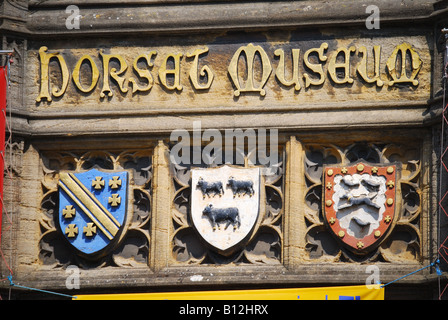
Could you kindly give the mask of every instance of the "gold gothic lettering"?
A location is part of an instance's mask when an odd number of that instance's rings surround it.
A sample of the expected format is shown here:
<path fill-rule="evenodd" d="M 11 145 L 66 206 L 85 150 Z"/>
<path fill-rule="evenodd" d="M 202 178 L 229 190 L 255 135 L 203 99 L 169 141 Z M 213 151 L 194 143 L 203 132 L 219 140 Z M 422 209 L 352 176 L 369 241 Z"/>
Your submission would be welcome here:
<path fill-rule="evenodd" d="M 207 83 L 204 85 L 200 85 L 198 79 L 199 79 L 198 74 L 198 64 L 199 56 L 202 54 L 208 53 L 209 49 L 207 47 L 204 49 L 196 49 L 193 53 L 187 54 L 187 58 L 194 57 L 194 61 L 192 66 L 190 70 L 189 76 L 194 88 L 197 90 L 209 89 L 210 88 L 214 78 L 214 75 L 211 70 L 207 65 L 203 66 L 200 71 L 200 77 L 207 78 Z"/>
<path fill-rule="evenodd" d="M 136 80 L 132 77 L 128 80 L 132 85 L 133 89 L 132 92 L 133 94 L 137 92 L 137 91 L 141 92 L 145 92 L 150 90 L 152 87 L 154 83 L 153 77 L 148 69 L 142 69 L 138 67 L 138 61 L 143 60 L 145 60 L 148 67 L 152 68 L 154 65 L 151 61 L 151 60 L 157 53 L 156 51 L 152 51 L 148 54 L 142 54 L 137 57 L 134 61 L 133 66 L 133 68 L 140 78 L 144 78 L 148 82 L 146 86 L 142 87 L 139 86 Z"/>
<path fill-rule="evenodd" d="M 292 49 L 292 76 L 291 80 L 286 80 L 285 75 L 285 54 L 283 49 L 278 49 L 274 51 L 274 55 L 280 57 L 279 63 L 276 72 L 276 77 L 280 83 L 288 87 L 294 85 L 296 91 L 300 91 L 301 87 L 299 80 L 299 61 L 300 49 Z"/>
<path fill-rule="evenodd" d="M 180 53 L 176 54 L 171 54 L 167 55 L 167 56 L 162 64 L 159 69 L 159 78 L 162 84 L 166 89 L 171 90 L 176 90 L 181 91 L 183 88 L 180 82 L 180 60 L 183 55 Z M 170 58 L 172 58 L 174 63 L 173 69 L 167 69 L 167 65 Z M 167 75 L 172 74 L 174 78 L 172 86 L 168 82 Z"/>
<path fill-rule="evenodd" d="M 271 73 L 272 69 L 269 58 L 264 50 L 261 46 L 254 46 L 251 42 L 251 44 L 239 48 L 235 53 L 232 58 L 228 68 L 228 71 L 231 77 L 233 83 L 237 89 L 234 91 L 234 95 L 238 97 L 241 92 L 259 92 L 261 96 L 265 96 L 266 92 L 263 88 L 267 81 Z M 246 57 L 247 75 L 247 79 L 244 87 L 241 86 L 240 80 L 238 76 L 238 63 L 240 55 L 244 53 Z M 261 81 L 258 87 L 255 87 L 254 72 L 254 63 L 255 57 L 258 52 L 261 58 L 261 75 L 262 73 Z"/>
<path fill-rule="evenodd" d="M 367 49 L 365 46 L 361 46 L 358 51 L 362 55 L 362 59 L 357 68 L 358 72 L 364 81 L 368 83 L 372 83 L 376 82 L 376 85 L 379 87 L 383 86 L 384 82 L 380 78 L 380 63 L 381 47 L 377 45 L 373 47 L 374 57 L 374 74 L 373 78 L 368 77 L 367 64 Z"/>
<path fill-rule="evenodd" d="M 422 67 L 423 62 L 418 53 L 409 43 L 402 43 L 396 46 L 388 57 L 385 68 L 381 66 L 382 47 L 378 45 L 369 48 L 365 46 L 333 47 L 329 53 L 329 43 L 323 42 L 319 47 L 306 50 L 301 60 L 301 48 L 290 48 L 291 63 L 287 63 L 285 50 L 279 47 L 269 53 L 260 45 L 249 44 L 238 48 L 233 54 L 227 67 L 228 79 L 234 87 L 233 94 L 236 98 L 245 93 L 256 93 L 263 97 L 266 95 L 266 86 L 273 69 L 271 58 L 274 62 L 276 81 L 286 87 L 294 87 L 294 92 L 299 93 L 303 84 L 306 90 L 311 86 L 321 89 L 328 76 L 331 80 L 328 85 L 335 85 L 339 88 L 353 84 L 356 79 L 363 84 L 372 84 L 378 87 L 408 84 L 417 87 L 420 81 L 416 78 Z M 122 54 L 99 52 L 98 59 L 87 54 L 82 55 L 73 67 L 71 75 L 62 52 L 48 52 L 46 45 L 39 48 L 40 72 L 40 87 L 36 102 L 46 101 L 51 102 L 53 97 L 60 98 L 66 93 L 71 78 L 78 94 L 91 95 L 98 83 L 102 83 L 100 98 L 113 97 L 113 90 L 119 90 L 123 96 L 132 88 L 132 95 L 142 92 L 149 92 L 155 84 L 153 72 L 158 75 L 159 85 L 168 93 L 183 90 L 181 75 L 187 73 L 192 89 L 206 93 L 212 86 L 216 77 L 223 77 L 223 71 L 215 73 L 207 63 L 216 61 L 208 47 L 192 49 L 184 53 L 168 53 L 159 58 L 159 54 L 156 50 L 140 53 L 132 62 L 132 68 L 128 72 L 128 63 Z M 119 89 L 111 89 L 111 78 Z M 207 56 L 206 64 L 199 62 Z M 353 58 L 356 52 L 359 58 Z M 184 54 L 187 59 L 182 61 Z M 82 71 L 89 71 L 85 75 Z M 98 80 L 102 74 L 102 81 Z M 102 69 L 97 68 L 102 64 Z M 277 66 L 274 60 L 278 60 Z M 189 68 L 183 72 L 183 68 Z"/>
<path fill-rule="evenodd" d="M 325 73 L 324 75 L 322 64 L 312 64 L 309 60 L 309 55 L 314 52 L 317 52 L 319 61 L 325 62 L 328 58 L 324 55 L 324 51 L 328 49 L 328 43 L 322 43 L 320 48 L 316 48 L 310 49 L 305 52 L 304 59 L 304 65 L 315 73 L 319 74 L 318 80 L 314 80 L 306 73 L 304 73 L 305 87 L 307 88 L 311 85 L 318 86 L 324 83 L 325 79 Z"/>
<path fill-rule="evenodd" d="M 69 77 L 70 77 L 68 68 L 64 58 L 58 52 L 52 53 L 46 53 L 48 48 L 44 46 L 39 49 L 40 64 L 41 70 L 41 83 L 40 92 L 36 100 L 38 103 L 44 98 L 51 102 L 52 98 L 49 91 L 49 63 L 52 58 L 57 58 L 62 75 L 62 84 L 60 89 L 54 88 L 53 87 L 52 94 L 55 97 L 61 97 L 65 92 L 67 88 L 69 81 Z"/>
<path fill-rule="evenodd" d="M 352 46 L 348 49 L 344 48 L 338 48 L 335 53 L 331 56 L 328 68 L 328 72 L 332 80 L 337 84 L 343 84 L 347 83 L 351 84 L 355 81 L 350 77 L 350 53 L 356 51 L 356 47 Z M 343 69 L 344 77 L 340 78 L 337 73 L 337 69 Z M 344 62 L 337 62 L 338 56 L 342 53 L 343 58 Z"/>
<path fill-rule="evenodd" d="M 399 83 L 412 83 L 415 87 L 420 83 L 415 79 L 422 65 L 422 61 L 417 53 L 409 43 L 403 43 L 397 46 L 389 58 L 386 63 L 389 73 L 393 80 L 389 82 L 389 86 Z M 407 52 L 411 53 L 410 54 L 410 63 L 412 71 L 410 77 L 407 76 L 406 71 Z M 397 75 L 397 61 L 399 57 L 399 52 L 401 57 L 401 65 L 400 67 L 401 71 L 400 75 Z"/>
<path fill-rule="evenodd" d="M 75 84 L 77 88 L 81 91 L 85 93 L 87 93 L 93 90 L 97 83 L 99 78 L 99 71 L 93 59 L 88 55 L 83 55 L 78 61 L 73 71 L 72 77 Z M 81 85 L 80 76 L 80 71 L 82 63 L 86 60 L 89 61 L 91 68 L 92 72 L 92 76 L 91 83 L 90 87 L 86 89 Z"/>
<path fill-rule="evenodd" d="M 108 92 L 108 96 L 111 97 L 114 95 L 110 87 L 109 76 L 110 71 L 110 76 L 118 83 L 120 91 L 125 94 L 129 89 L 124 87 L 125 78 L 118 76 L 124 73 L 127 69 L 127 65 L 125 61 L 121 55 L 113 54 L 104 54 L 103 52 L 99 52 L 103 60 L 103 87 L 100 93 L 100 97 L 103 98 L 106 96 L 105 93 Z M 117 68 L 112 68 L 109 70 L 109 64 L 111 59 L 115 59 L 119 61 L 120 65 L 120 69 L 117 73 Z"/>

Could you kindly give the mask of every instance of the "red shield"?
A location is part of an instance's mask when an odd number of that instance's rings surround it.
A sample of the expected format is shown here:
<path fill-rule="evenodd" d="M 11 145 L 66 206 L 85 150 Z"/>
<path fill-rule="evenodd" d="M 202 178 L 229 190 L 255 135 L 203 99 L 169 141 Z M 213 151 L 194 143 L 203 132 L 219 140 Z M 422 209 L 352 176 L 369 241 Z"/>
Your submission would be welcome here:
<path fill-rule="evenodd" d="M 379 166 L 360 162 L 352 166 L 334 167 L 325 167 L 323 181 L 323 198 L 324 218 L 329 227 L 336 237 L 356 253 L 364 253 L 377 246 L 390 231 L 395 215 L 396 174 L 397 169 L 395 165 Z"/>

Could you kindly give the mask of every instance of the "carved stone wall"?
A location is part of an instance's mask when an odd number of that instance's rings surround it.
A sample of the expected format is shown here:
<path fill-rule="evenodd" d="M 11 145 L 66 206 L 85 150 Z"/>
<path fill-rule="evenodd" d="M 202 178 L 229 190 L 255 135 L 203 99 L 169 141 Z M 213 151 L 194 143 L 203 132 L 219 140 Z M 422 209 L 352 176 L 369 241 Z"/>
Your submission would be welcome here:
<path fill-rule="evenodd" d="M 187 166 L 170 162 L 170 153 L 174 144 L 167 144 L 161 140 L 156 144 L 151 142 L 146 149 L 106 151 L 30 151 L 33 159 L 39 163 L 40 206 L 38 218 L 34 221 L 40 227 L 36 251 L 30 252 L 33 262 L 19 261 L 19 270 L 34 270 L 32 275 L 40 277 L 39 284 L 49 282 L 57 288 L 56 279 L 63 277 L 68 266 L 75 265 L 82 268 L 81 287 L 99 286 L 103 288 L 119 285 L 120 281 L 130 281 L 138 287 L 173 285 L 180 272 L 185 280 L 198 274 L 204 277 L 201 286 L 225 281 L 230 284 L 251 283 L 255 274 L 259 277 L 259 270 L 263 269 L 263 281 L 282 283 L 300 283 L 306 279 L 315 283 L 339 283 L 342 279 L 334 276 L 334 272 L 340 268 L 340 276 L 351 274 L 350 283 L 357 283 L 365 278 L 365 263 L 374 263 L 380 267 L 385 278 L 395 277 L 397 270 L 413 270 L 426 261 L 425 257 L 432 253 L 426 235 L 434 221 L 428 215 L 428 194 L 421 186 L 426 183 L 431 165 L 426 154 L 428 135 L 422 131 L 422 139 L 408 139 L 406 131 L 391 131 L 393 138 L 382 135 L 371 136 L 365 140 L 347 139 L 354 131 L 344 135 L 336 134 L 329 140 L 320 135 L 312 136 L 295 136 L 280 134 L 279 139 L 280 155 L 275 174 L 262 174 L 262 202 L 259 221 L 252 236 L 241 247 L 229 254 L 222 254 L 203 240 L 191 220 L 191 172 L 192 168 L 221 168 L 224 164 L 210 162 Z M 356 253 L 338 240 L 331 232 L 323 217 L 322 200 L 324 166 L 348 166 L 362 162 L 378 166 L 397 164 L 396 216 L 393 220 L 391 231 L 378 245 L 367 251 Z M 105 171 L 128 171 L 133 173 L 129 186 L 129 215 L 123 232 L 108 253 L 93 259 L 85 256 L 70 245 L 58 223 L 59 207 L 58 184 L 61 172 L 86 172 L 93 168 Z M 237 155 L 245 161 L 234 168 L 264 167 L 260 162 L 248 162 L 250 152 L 246 149 Z M 22 278 L 34 282 L 31 274 Z M 95 280 L 101 272 L 102 278 Z"/>
<path fill-rule="evenodd" d="M 191 220 L 191 188 L 197 187 L 191 185 L 191 170 L 194 166 L 182 166 L 172 163 L 174 194 L 172 217 L 173 229 L 173 255 L 176 263 L 189 264 L 215 265 L 236 264 L 280 264 L 282 260 L 283 236 L 283 229 L 284 177 L 284 164 L 283 157 L 278 159 L 278 163 L 274 164 L 276 168 L 275 174 L 263 175 L 262 194 L 260 208 L 261 222 L 256 226 L 258 230 L 245 247 L 229 256 L 225 256 L 209 248 L 203 243 L 194 229 Z M 258 150 L 250 150 L 246 152 L 238 150 L 241 154 L 235 156 L 242 158 L 244 163 L 248 162 L 248 154 Z M 257 166 L 257 162 L 250 166 L 240 165 L 243 169 Z M 203 163 L 199 167 L 206 168 L 211 166 Z M 211 167 L 218 166 L 212 163 Z"/>
<path fill-rule="evenodd" d="M 18 210 L 35 207 L 35 217 L 16 214 L 18 227 L 15 232 L 19 238 L 33 228 L 37 231 L 26 243 L 28 248 L 14 266 L 23 282 L 41 287 L 65 290 L 66 268 L 73 265 L 82 269 L 81 288 L 88 290 L 101 288 L 120 287 L 123 283 L 132 284 L 134 289 L 158 286 L 170 287 L 178 284 L 179 275 L 187 285 L 215 285 L 223 282 L 235 287 L 243 283 L 300 284 L 306 282 L 323 284 L 340 283 L 359 283 L 365 281 L 365 264 L 374 264 L 380 267 L 382 280 L 392 279 L 402 272 L 411 272 L 426 262 L 432 251 L 427 235 L 435 220 L 429 215 L 428 190 L 421 187 L 427 183 L 431 165 L 427 155 L 429 134 L 421 131 L 421 139 L 405 137 L 411 131 L 390 131 L 392 139 L 384 135 L 373 135 L 366 139 L 347 139 L 353 132 L 343 135 L 335 133 L 330 141 L 322 136 L 294 136 L 281 134 L 279 138 L 280 153 L 276 174 L 263 176 L 263 203 L 260 207 L 260 221 L 253 235 L 242 247 L 228 255 L 224 255 L 203 241 L 191 220 L 191 168 L 220 168 L 223 164 L 206 164 L 179 166 L 170 161 L 170 145 L 161 140 L 157 143 L 148 143 L 145 149 L 118 149 L 76 151 L 44 150 L 37 152 L 34 147 L 25 149 L 23 170 L 33 167 L 39 168 L 27 181 L 28 188 L 39 187 L 39 199 L 28 198 L 17 203 Z M 395 163 L 398 169 L 396 209 L 391 232 L 377 246 L 366 252 L 355 253 L 337 239 L 324 221 L 322 199 L 324 166 L 351 165 L 360 161 L 378 166 Z M 107 253 L 92 259 L 82 254 L 70 245 L 58 223 L 59 209 L 58 183 L 61 173 L 85 172 L 93 169 L 120 172 L 124 170 L 133 173 L 129 185 L 128 218 L 123 232 Z M 244 164 L 235 167 L 243 168 L 258 167 L 260 163 L 249 164 L 247 151 L 243 151 Z M 196 282 L 197 275 L 201 275 L 201 282 Z M 25 250 L 19 245 L 18 251 Z M 70 142 L 68 149 L 73 150 Z"/>
<path fill-rule="evenodd" d="M 41 235 L 39 242 L 39 259 L 43 264 L 56 268 L 75 264 L 85 268 L 92 268 L 112 266 L 123 267 L 132 267 L 140 264 L 147 265 L 150 257 L 151 197 L 152 163 L 151 154 L 147 151 L 129 150 L 114 154 L 106 151 L 93 151 L 80 154 L 69 152 L 43 152 L 41 156 L 43 176 L 42 185 L 42 198 L 41 202 L 42 214 L 39 220 Z M 59 205 L 58 182 L 61 171 L 78 172 L 86 171 L 92 168 L 114 171 L 125 170 L 131 170 L 133 179 L 130 183 L 128 217 L 124 231 L 111 253 L 103 257 L 90 261 L 76 253 L 63 236 L 63 231 L 58 225 Z"/>
<path fill-rule="evenodd" d="M 351 262 L 378 261 L 394 262 L 413 261 L 420 261 L 422 254 L 421 244 L 422 240 L 421 219 L 420 215 L 421 211 L 421 168 L 422 164 L 421 155 L 421 147 L 414 144 L 407 146 L 392 144 L 357 143 L 343 148 L 333 145 L 307 145 L 305 153 L 305 175 L 307 190 L 305 198 L 308 207 L 305 213 L 306 223 L 308 227 L 306 235 L 307 247 L 311 259 L 330 261 L 347 261 Z M 400 177 L 397 188 L 401 188 L 397 192 L 395 200 L 399 205 L 397 214 L 399 218 L 394 222 L 393 231 L 376 250 L 364 255 L 356 255 L 339 245 L 324 225 L 322 207 L 323 202 L 322 193 L 323 188 L 322 184 L 323 166 L 339 164 L 347 166 L 360 160 L 379 165 L 396 163 L 400 164 Z"/>

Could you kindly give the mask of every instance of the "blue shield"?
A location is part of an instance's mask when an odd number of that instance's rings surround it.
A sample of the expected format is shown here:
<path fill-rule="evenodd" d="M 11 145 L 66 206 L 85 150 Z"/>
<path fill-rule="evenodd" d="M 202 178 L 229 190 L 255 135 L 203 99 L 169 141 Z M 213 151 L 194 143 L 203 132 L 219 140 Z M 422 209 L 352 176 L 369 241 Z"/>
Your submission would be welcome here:
<path fill-rule="evenodd" d="M 119 233 L 123 226 L 126 218 L 128 174 L 127 172 L 104 172 L 94 169 L 81 173 L 75 173 L 61 172 L 58 184 L 59 188 L 59 222 L 61 230 L 68 241 L 77 249 L 85 254 L 92 254 L 97 253 L 102 250 L 112 242 Z"/>

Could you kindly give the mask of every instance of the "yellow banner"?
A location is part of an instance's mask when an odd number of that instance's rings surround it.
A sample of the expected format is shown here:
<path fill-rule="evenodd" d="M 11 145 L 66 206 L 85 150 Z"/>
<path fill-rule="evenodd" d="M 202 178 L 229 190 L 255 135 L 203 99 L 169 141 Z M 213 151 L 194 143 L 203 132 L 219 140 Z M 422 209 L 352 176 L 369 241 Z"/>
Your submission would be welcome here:
<path fill-rule="evenodd" d="M 323 287 L 313 288 L 299 288 L 277 289 L 247 290 L 200 291 L 188 292 L 139 293 L 125 294 L 104 294 L 82 295 L 75 296 L 73 300 L 384 300 L 384 288 L 379 287 L 382 285 L 369 286 L 361 285 L 359 286 Z"/>

